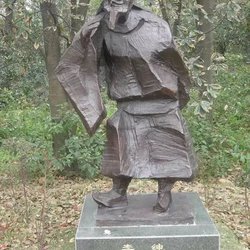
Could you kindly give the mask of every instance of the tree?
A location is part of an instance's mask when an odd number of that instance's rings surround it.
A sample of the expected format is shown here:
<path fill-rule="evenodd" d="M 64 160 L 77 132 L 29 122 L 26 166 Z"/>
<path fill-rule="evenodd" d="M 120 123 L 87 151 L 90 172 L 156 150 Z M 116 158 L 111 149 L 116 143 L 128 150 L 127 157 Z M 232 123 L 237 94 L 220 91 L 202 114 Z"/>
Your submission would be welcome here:
<path fill-rule="evenodd" d="M 177 11 L 177 17 L 174 22 L 173 27 L 173 35 L 176 37 L 178 34 L 178 28 L 180 24 L 181 20 L 182 9 L 183 5 L 182 0 L 180 0 L 176 3 Z"/>
<path fill-rule="evenodd" d="M 71 35 L 70 33 L 71 40 L 73 40 L 75 33 L 79 31 L 86 19 L 88 8 L 90 0 L 79 0 L 77 3 L 77 0 L 71 0 Z"/>
<path fill-rule="evenodd" d="M 161 11 L 162 17 L 165 21 L 169 22 L 169 18 L 167 14 L 166 6 L 165 5 L 165 1 L 163 0 L 158 0 L 160 9 Z"/>
<path fill-rule="evenodd" d="M 172 29 L 173 33 L 174 36 L 176 37 L 178 33 L 178 26 L 180 25 L 182 12 L 183 2 L 183 0 L 172 1 L 162 0 L 158 0 L 159 6 L 161 13 L 163 19 L 169 23 Z M 173 11 L 169 11 L 168 7 L 167 9 L 167 4 L 170 4 L 171 8 Z M 174 15 L 174 17 L 172 16 Z M 174 14 L 173 13 L 174 11 Z"/>
<path fill-rule="evenodd" d="M 45 1 L 41 3 L 40 8 L 42 17 L 43 29 L 44 33 L 43 34 L 44 39 L 45 59 L 46 67 L 48 76 L 49 86 L 49 101 L 51 113 L 52 120 L 56 122 L 60 121 L 61 117 L 61 109 L 63 105 L 67 104 L 67 99 L 65 93 L 56 77 L 55 73 L 55 69 L 59 62 L 61 54 L 60 49 L 60 40 L 59 33 L 57 12 L 56 5 L 50 2 Z M 67 138 L 67 133 L 63 132 L 53 134 L 53 147 L 55 156 L 58 156 L 61 148 L 64 146 L 65 141 Z"/>
<path fill-rule="evenodd" d="M 14 26 L 13 21 L 14 6 L 16 1 L 17 0 L 5 0 L 5 20 L 4 31 L 5 35 L 9 35 L 12 34 Z"/>
<path fill-rule="evenodd" d="M 213 80 L 213 75 L 212 71 L 210 67 L 212 63 L 213 45 L 214 40 L 213 37 L 213 31 L 212 16 L 213 10 L 215 5 L 214 0 L 197 0 L 197 4 L 201 6 L 198 10 L 198 14 L 199 18 L 197 28 L 201 33 L 205 35 L 204 39 L 199 42 L 197 49 L 198 55 L 199 55 L 204 67 L 204 73 L 205 73 L 202 77 L 205 83 L 211 85 Z M 202 92 L 205 89 L 201 89 Z"/>
<path fill-rule="evenodd" d="M 59 25 L 58 18 L 59 17 L 63 19 L 58 13 L 55 3 L 44 1 L 41 3 L 40 8 L 42 16 L 44 44 L 45 52 L 45 60 L 49 83 L 49 100 L 52 120 L 56 122 L 60 122 L 62 116 L 61 111 L 62 106 L 69 105 L 68 100 L 61 86 L 56 77 L 55 73 L 55 69 L 59 62 L 61 56 L 60 39 L 61 37 L 66 38 L 68 44 L 73 38 L 76 32 L 80 29 L 84 22 L 86 18 L 88 8 L 89 0 L 71 0 L 71 10 L 70 17 L 71 15 L 70 35 L 69 33 L 70 38 L 67 38 L 67 33 L 66 36 L 62 35 L 62 27 Z M 53 135 L 53 143 L 54 155 L 59 158 L 59 152 L 65 146 L 65 141 L 68 137 L 68 131 L 64 131 Z"/>
<path fill-rule="evenodd" d="M 246 5 L 248 11 L 247 14 L 246 18 L 247 28 L 247 39 L 249 43 L 250 39 L 250 4 L 248 1 L 247 7 Z M 248 43 L 246 50 L 247 54 L 246 62 L 249 64 L 250 64 L 250 47 Z"/>

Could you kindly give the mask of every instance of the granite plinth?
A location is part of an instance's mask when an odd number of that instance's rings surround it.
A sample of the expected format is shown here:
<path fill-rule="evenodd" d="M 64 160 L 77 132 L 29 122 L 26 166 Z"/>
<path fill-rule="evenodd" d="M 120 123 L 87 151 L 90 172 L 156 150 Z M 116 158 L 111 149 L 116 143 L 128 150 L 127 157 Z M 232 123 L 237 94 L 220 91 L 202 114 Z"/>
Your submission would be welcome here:
<path fill-rule="evenodd" d="M 220 249 L 219 242 L 219 234 L 209 216 L 200 199 L 196 193 L 173 193 L 173 202 L 171 207 L 167 213 L 158 215 L 152 212 L 152 208 L 156 200 L 156 194 L 135 195 L 129 196 L 129 206 L 125 208 L 107 209 L 109 208 L 98 208 L 97 204 L 93 201 L 91 196 L 86 197 L 76 235 L 76 249 L 79 250 L 136 250 L 216 250 Z"/>

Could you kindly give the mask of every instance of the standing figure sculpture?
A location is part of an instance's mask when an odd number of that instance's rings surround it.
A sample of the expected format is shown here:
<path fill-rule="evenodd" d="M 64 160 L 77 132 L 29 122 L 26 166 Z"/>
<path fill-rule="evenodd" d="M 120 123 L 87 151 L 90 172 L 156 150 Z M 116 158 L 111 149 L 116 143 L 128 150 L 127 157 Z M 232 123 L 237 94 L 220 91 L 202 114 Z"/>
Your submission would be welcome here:
<path fill-rule="evenodd" d="M 132 178 L 149 178 L 158 180 L 158 198 L 153 210 L 157 212 L 166 212 L 171 202 L 171 190 L 176 180 L 189 181 L 194 177 L 196 166 L 191 146 L 191 142 L 182 117 L 179 111 L 188 103 L 189 95 L 190 81 L 187 70 L 180 55 L 176 50 L 168 23 L 150 12 L 135 5 L 132 0 L 104 0 L 96 16 L 84 25 L 82 29 L 77 33 L 71 45 L 62 58 L 56 72 L 59 80 L 80 116 L 89 134 L 93 134 L 105 117 L 106 113 L 101 98 L 99 86 L 102 82 L 100 71 L 101 66 L 105 68 L 106 79 L 109 97 L 117 102 L 118 111 L 107 122 L 107 141 L 101 168 L 102 174 L 113 179 L 113 188 L 108 192 L 93 193 L 93 199 L 100 205 L 111 207 L 123 206 L 127 204 L 127 189 Z"/>

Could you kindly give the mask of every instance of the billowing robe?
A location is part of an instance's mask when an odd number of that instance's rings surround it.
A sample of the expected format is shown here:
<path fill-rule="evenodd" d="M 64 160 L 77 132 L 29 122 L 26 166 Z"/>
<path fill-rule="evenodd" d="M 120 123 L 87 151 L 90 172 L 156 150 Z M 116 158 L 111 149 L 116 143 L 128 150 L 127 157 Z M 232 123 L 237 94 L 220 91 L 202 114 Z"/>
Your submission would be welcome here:
<path fill-rule="evenodd" d="M 105 116 L 105 109 L 102 102 L 99 88 L 100 84 L 99 69 L 101 62 L 105 64 L 106 78 L 110 98 L 117 101 L 118 110 L 107 123 L 107 141 L 102 163 L 102 173 L 108 177 L 125 176 L 137 178 L 170 178 L 190 181 L 196 172 L 196 164 L 192 150 L 191 141 L 180 113 L 180 108 L 184 107 L 189 99 L 188 93 L 190 86 L 188 72 L 179 54 L 176 50 L 168 24 L 160 18 L 149 12 L 134 6 L 130 12 L 126 24 L 118 25 L 114 30 L 110 30 L 107 25 L 108 19 L 106 14 L 102 11 L 84 26 L 76 36 L 72 44 L 63 56 L 57 69 L 57 76 L 62 85 L 82 119 L 89 134 L 93 134 Z"/>

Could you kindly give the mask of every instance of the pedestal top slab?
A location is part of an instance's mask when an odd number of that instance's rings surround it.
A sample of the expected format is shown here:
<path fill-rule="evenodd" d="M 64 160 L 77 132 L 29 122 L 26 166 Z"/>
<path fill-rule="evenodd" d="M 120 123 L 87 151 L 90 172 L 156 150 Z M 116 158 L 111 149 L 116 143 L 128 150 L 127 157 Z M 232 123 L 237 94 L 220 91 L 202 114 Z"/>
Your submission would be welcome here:
<path fill-rule="evenodd" d="M 194 219 L 192 203 L 190 205 L 190 201 L 186 195 L 174 195 L 174 201 L 167 212 L 159 214 L 153 211 L 153 206 L 155 205 L 157 196 L 154 194 L 149 194 L 147 195 L 132 195 L 128 197 L 128 206 L 124 208 L 105 208 L 107 207 L 98 208 L 96 218 L 96 226 L 134 226 L 141 225 L 139 226 L 156 225 L 173 225 L 190 224 L 194 224 Z"/>
<path fill-rule="evenodd" d="M 196 193 L 173 193 L 173 202 L 168 212 L 164 214 L 154 214 L 152 208 L 157 198 L 157 194 L 146 194 L 129 196 L 129 204 L 127 208 L 107 209 L 109 208 L 99 208 L 90 195 L 86 197 L 76 235 L 76 250 L 100 250 L 122 250 L 126 244 L 132 245 L 134 250 L 151 250 L 153 246 L 159 244 L 165 247 L 160 249 L 186 250 L 190 249 L 195 250 L 219 250 L 219 234 L 214 224 L 210 218 L 199 197 Z"/>
<path fill-rule="evenodd" d="M 138 233 L 138 229 L 139 227 L 141 232 L 146 231 L 148 236 L 152 233 L 157 233 L 161 235 L 162 228 L 164 228 L 164 234 L 167 232 L 172 235 L 172 230 L 174 234 L 180 232 L 189 234 L 193 232 L 194 234 L 207 233 L 205 234 L 214 233 L 218 233 L 199 197 L 196 193 L 190 193 L 181 192 L 177 193 L 173 193 L 173 202 L 170 209 L 166 214 L 160 215 L 154 214 L 152 210 L 153 205 L 157 198 L 157 194 L 145 194 L 128 196 L 129 202 L 128 208 L 124 209 L 119 209 L 99 208 L 90 195 L 86 196 L 77 232 L 77 237 L 105 237 L 104 231 L 108 228 L 115 234 L 121 230 L 123 235 L 135 235 L 134 231 Z M 133 216 L 137 218 L 137 222 L 132 221 Z M 135 213 L 131 208 L 134 208 L 138 211 Z M 151 215 L 149 220 L 146 215 Z M 144 209 L 143 205 L 148 205 Z M 156 221 L 151 221 L 156 217 Z M 175 223 L 180 220 L 180 224 Z M 138 214 L 139 209 L 140 210 L 139 217 Z M 131 218 L 127 217 L 131 214 Z M 82 232 L 86 232 L 83 235 Z"/>

